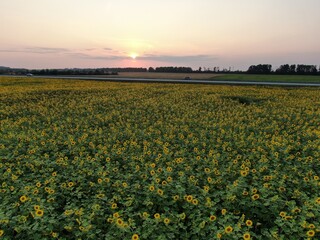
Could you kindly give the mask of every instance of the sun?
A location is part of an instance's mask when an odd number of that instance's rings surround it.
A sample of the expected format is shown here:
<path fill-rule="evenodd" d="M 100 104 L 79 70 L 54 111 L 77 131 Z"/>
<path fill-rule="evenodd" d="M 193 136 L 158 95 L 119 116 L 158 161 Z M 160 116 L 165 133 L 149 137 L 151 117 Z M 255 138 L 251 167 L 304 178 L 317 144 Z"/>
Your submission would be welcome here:
<path fill-rule="evenodd" d="M 134 61 L 138 56 L 139 55 L 135 53 L 131 53 L 130 56 Z"/>

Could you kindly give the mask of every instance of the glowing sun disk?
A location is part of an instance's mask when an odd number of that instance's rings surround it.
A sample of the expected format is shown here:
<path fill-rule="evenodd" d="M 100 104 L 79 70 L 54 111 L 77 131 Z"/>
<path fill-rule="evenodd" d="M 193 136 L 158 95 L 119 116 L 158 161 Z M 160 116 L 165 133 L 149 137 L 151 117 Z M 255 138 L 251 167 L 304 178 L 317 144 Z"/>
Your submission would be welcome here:
<path fill-rule="evenodd" d="M 132 59 L 136 59 L 138 56 L 139 55 L 135 53 L 131 53 L 130 56 Z"/>

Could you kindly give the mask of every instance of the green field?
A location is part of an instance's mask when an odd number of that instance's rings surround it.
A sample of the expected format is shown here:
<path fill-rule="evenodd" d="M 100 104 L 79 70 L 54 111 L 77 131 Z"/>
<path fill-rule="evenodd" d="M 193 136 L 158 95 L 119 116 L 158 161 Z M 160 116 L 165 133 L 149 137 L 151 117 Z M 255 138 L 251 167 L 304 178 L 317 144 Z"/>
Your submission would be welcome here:
<path fill-rule="evenodd" d="M 227 74 L 205 73 L 166 73 L 144 72 L 121 72 L 117 75 L 104 75 L 102 76 L 96 75 L 96 77 L 101 77 L 124 78 L 135 78 L 158 79 L 174 79 L 181 80 L 186 78 L 184 77 L 189 77 L 193 80 L 216 80 L 249 81 L 254 81 L 277 82 L 297 82 L 316 83 L 320 83 L 320 75 L 318 76 L 281 75 L 266 75 L 244 74 Z"/>
<path fill-rule="evenodd" d="M 0 238 L 7 239 L 148 239 L 228 239 L 320 239 L 320 167 L 320 88 L 290 88 L 128 83 L 119 83 L 31 78 L 0 78 Z"/>
<path fill-rule="evenodd" d="M 216 80 L 226 80 L 247 81 L 256 81 L 277 82 L 297 82 L 316 83 L 320 83 L 320 75 L 318 76 L 314 76 L 294 75 L 267 75 L 247 74 L 223 74 L 223 75 L 211 78 L 209 79 Z"/>

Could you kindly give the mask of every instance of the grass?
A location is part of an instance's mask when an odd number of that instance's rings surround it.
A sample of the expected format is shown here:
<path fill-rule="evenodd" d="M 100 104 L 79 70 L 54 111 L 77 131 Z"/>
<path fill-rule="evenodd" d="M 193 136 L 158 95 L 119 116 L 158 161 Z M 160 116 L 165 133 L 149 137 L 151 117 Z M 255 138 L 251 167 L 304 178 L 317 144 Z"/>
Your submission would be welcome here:
<path fill-rule="evenodd" d="M 259 81 L 274 82 L 297 82 L 316 83 L 320 83 L 320 75 L 318 76 L 314 76 L 294 75 L 265 75 L 245 74 L 222 74 L 224 75 L 220 75 L 210 78 L 213 80 L 225 80 L 246 81 L 256 81 L 261 82 Z"/>
<path fill-rule="evenodd" d="M 281 82 L 297 82 L 316 83 L 320 83 L 320 76 L 314 76 L 292 75 L 266 75 L 244 74 L 226 74 L 204 73 L 156 73 L 142 72 L 144 73 L 136 72 L 120 72 L 119 75 L 111 76 L 106 76 L 104 77 L 135 78 L 139 78 L 162 79 L 183 79 L 187 76 L 194 80 L 219 80 L 242 81 L 252 81 Z"/>
<path fill-rule="evenodd" d="M 127 72 L 120 72 L 119 75 L 115 76 L 116 77 L 124 77 L 141 78 L 160 79 L 184 79 L 185 77 L 189 77 L 192 79 L 209 79 L 214 78 L 221 75 L 217 74 L 211 73 L 208 74 L 204 73 L 203 74 L 195 73 L 152 73 L 147 72 L 143 73 Z"/>

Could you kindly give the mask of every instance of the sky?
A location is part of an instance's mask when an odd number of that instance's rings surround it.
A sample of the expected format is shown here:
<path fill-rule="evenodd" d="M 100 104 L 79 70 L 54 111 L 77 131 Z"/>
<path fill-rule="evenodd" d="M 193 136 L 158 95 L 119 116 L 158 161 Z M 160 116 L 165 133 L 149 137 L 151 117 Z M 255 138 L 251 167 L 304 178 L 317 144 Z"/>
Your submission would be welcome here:
<path fill-rule="evenodd" d="M 200 67 L 212 68 L 216 67 L 246 70 L 250 65 L 264 63 L 271 64 L 275 67 L 285 63 L 294 64 L 309 64 L 320 65 L 320 0 L 315 0 L 125 0 L 0 0 L 0 13 L 0 66 L 29 68 L 29 69 L 52 68 L 89 68 L 112 67 L 188 66 L 196 69 Z"/>

